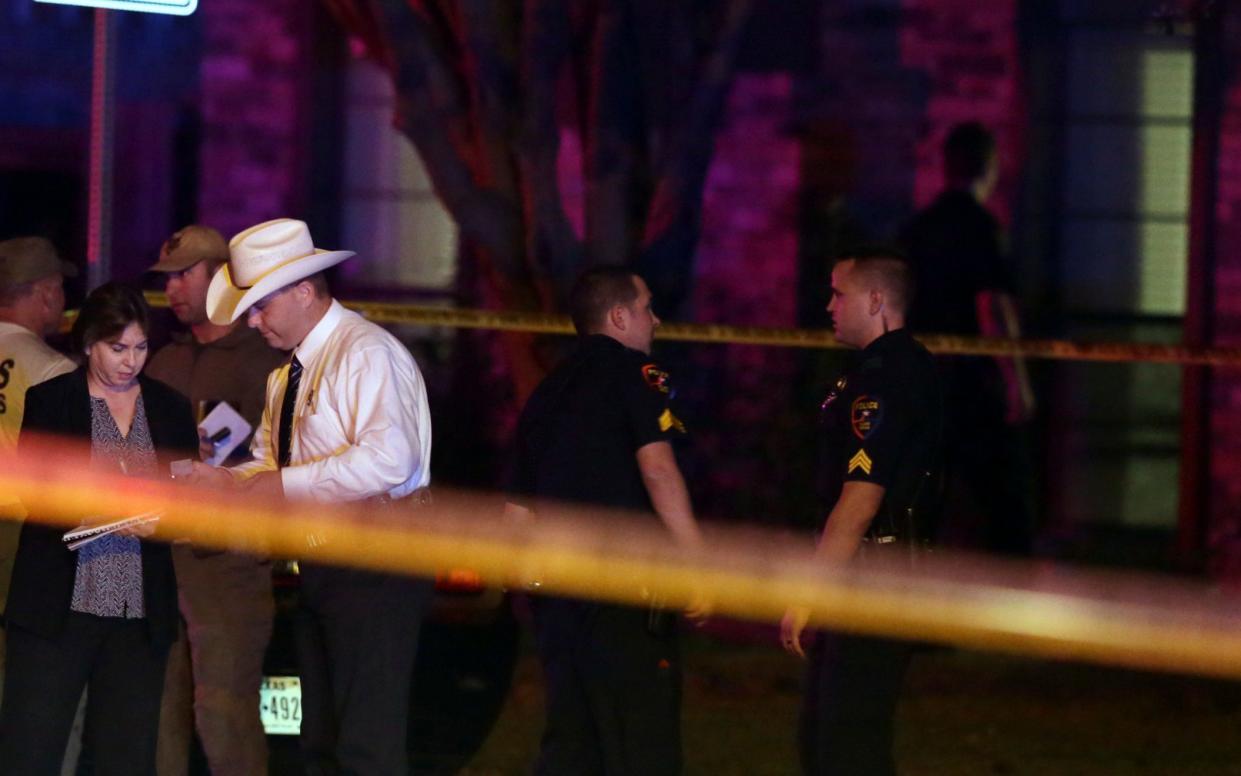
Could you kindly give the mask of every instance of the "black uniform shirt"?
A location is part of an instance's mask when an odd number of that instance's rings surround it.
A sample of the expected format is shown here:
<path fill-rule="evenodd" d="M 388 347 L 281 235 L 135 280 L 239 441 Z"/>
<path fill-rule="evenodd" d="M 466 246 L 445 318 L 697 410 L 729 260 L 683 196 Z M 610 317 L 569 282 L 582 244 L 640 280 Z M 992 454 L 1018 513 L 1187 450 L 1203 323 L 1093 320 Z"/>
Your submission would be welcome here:
<path fill-rule="evenodd" d="M 915 273 L 918 292 L 909 313 L 909 325 L 914 331 L 978 336 L 980 332 L 975 299 L 982 290 L 1014 293 L 1014 284 L 1005 262 L 1001 227 L 995 217 L 968 192 L 949 191 L 942 194 L 927 208 L 919 213 L 905 231 L 902 237 Z"/>
<path fill-rule="evenodd" d="M 903 236 L 915 274 L 916 293 L 907 321 L 914 332 L 980 336 L 977 296 L 984 291 L 1015 294 L 1015 285 L 1005 262 L 1001 226 L 994 216 L 967 191 L 946 191 L 915 217 Z M 949 426 L 958 434 L 973 435 L 1002 422 L 1006 405 L 1006 388 L 995 358 L 954 356 L 942 359 Z"/>
<path fill-rule="evenodd" d="M 510 500 L 538 510 L 537 501 L 547 500 L 595 504 L 611 507 L 649 511 L 652 506 L 637 465 L 636 451 L 645 445 L 685 434 L 685 428 L 670 406 L 673 394 L 668 375 L 646 354 L 630 349 L 604 334 L 584 337 L 575 352 L 539 385 L 524 408 L 517 429 L 515 462 L 508 489 Z"/>
<path fill-rule="evenodd" d="M 928 351 L 903 328 L 883 334 L 858 354 L 855 365 L 838 380 L 822 403 L 820 426 L 820 450 L 819 491 L 825 510 L 832 510 L 846 481 L 870 482 L 885 488 L 884 499 L 870 533 L 889 536 L 893 531 L 903 539 L 908 539 L 907 509 L 916 507 L 919 523 L 934 514 L 942 456 L 942 397 L 935 364 Z M 922 524 L 915 526 L 918 539 L 928 539 L 932 526 Z"/>

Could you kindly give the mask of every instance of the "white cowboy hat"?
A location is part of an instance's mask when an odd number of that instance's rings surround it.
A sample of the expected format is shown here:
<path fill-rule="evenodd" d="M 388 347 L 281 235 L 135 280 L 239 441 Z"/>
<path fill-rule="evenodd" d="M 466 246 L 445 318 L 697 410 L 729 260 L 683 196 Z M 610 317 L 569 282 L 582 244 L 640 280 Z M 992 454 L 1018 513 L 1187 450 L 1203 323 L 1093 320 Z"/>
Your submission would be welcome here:
<path fill-rule="evenodd" d="M 249 228 L 233 237 L 229 244 L 230 260 L 215 273 L 208 289 L 206 301 L 208 316 L 213 323 L 225 325 L 238 319 L 254 304 L 269 294 L 341 262 L 355 255 L 354 251 L 326 251 L 314 248 L 307 224 L 296 219 L 276 219 Z"/>

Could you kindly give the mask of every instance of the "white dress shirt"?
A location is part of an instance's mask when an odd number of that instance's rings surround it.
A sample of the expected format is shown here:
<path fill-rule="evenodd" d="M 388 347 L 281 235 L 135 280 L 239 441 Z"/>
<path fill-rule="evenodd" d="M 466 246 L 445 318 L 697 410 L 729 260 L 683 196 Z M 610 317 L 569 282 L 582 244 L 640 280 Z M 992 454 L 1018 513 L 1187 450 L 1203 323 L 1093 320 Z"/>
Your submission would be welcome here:
<path fill-rule="evenodd" d="M 292 353 L 304 367 L 293 412 L 290 465 L 280 470 L 286 497 L 324 502 L 353 501 L 386 494 L 395 500 L 427 485 L 430 480 L 431 425 L 424 381 L 411 354 L 394 336 L 333 300 L 329 310 Z M 242 477 L 277 469 L 278 421 L 289 370 L 287 363 L 269 374 L 262 422 L 251 443 L 252 460 L 231 470 Z"/>

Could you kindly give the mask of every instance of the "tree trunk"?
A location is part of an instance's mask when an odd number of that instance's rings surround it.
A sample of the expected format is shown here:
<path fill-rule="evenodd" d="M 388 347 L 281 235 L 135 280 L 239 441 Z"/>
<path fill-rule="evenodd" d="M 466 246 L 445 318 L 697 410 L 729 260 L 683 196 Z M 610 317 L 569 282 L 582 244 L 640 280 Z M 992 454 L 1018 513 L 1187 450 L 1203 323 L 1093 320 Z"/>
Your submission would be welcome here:
<path fill-rule="evenodd" d="M 589 263 L 630 263 L 646 277 L 664 311 L 674 310 L 688 295 L 704 182 L 712 150 L 710 139 L 721 114 L 743 30 L 754 0 L 730 0 L 722 4 L 685 0 L 373 0 L 324 0 L 348 31 L 362 39 L 372 56 L 392 71 L 397 95 L 396 126 L 415 143 L 438 195 L 461 229 L 464 260 L 478 260 L 497 303 L 507 309 L 557 310 L 573 277 Z M 569 222 L 558 180 L 561 116 L 566 89 L 584 97 L 587 109 L 584 132 L 586 237 L 580 240 Z M 505 337 L 520 400 L 543 373 L 529 337 Z M 586 67 L 572 67 L 576 35 L 590 41 Z M 702 46 L 693 32 L 715 23 L 715 40 Z"/>

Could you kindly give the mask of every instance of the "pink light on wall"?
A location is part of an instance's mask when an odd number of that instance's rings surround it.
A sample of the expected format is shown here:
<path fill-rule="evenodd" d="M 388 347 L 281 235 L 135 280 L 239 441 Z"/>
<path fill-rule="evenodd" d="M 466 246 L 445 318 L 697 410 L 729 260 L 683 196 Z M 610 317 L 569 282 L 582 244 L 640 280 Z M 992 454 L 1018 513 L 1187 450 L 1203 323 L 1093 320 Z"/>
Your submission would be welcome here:
<path fill-rule="evenodd" d="M 697 320 L 755 325 L 794 326 L 796 316 L 794 287 L 797 269 L 797 195 L 800 182 L 800 142 L 783 130 L 791 114 L 792 78 L 787 74 L 738 76 L 730 96 L 724 125 L 716 138 L 716 153 L 708 174 L 703 205 L 702 232 L 696 264 L 693 306 Z"/>
<path fill-rule="evenodd" d="M 1000 186 L 989 205 L 1002 222 L 1008 224 L 1025 153 L 1025 103 L 1017 37 L 1017 0 L 995 0 L 983 4 L 969 0 L 903 0 L 908 22 L 901 27 L 900 40 L 901 62 L 906 67 L 925 72 L 931 89 L 925 115 L 925 128 L 917 144 L 914 201 L 918 209 L 930 203 L 942 188 L 941 146 L 951 126 L 964 121 L 981 121 L 995 133 L 1001 166 Z"/>
<path fill-rule="evenodd" d="M 585 233 L 585 190 L 583 160 L 583 148 L 580 133 L 572 127 L 562 127 L 560 131 L 560 141 L 557 160 L 557 172 L 558 184 L 565 213 L 578 238 L 583 240 Z"/>
<path fill-rule="evenodd" d="M 310 82 L 306 75 L 311 67 L 311 39 L 305 26 L 313 5 L 292 0 L 253 3 L 246 0 L 213 0 L 202 7 L 205 53 L 201 61 L 203 140 L 200 155 L 202 178 L 199 195 L 199 219 L 221 230 L 227 236 L 256 223 L 276 217 L 302 215 L 306 197 L 304 188 L 309 140 Z"/>

